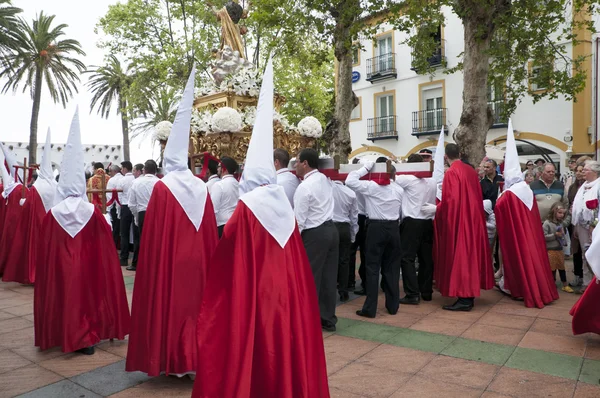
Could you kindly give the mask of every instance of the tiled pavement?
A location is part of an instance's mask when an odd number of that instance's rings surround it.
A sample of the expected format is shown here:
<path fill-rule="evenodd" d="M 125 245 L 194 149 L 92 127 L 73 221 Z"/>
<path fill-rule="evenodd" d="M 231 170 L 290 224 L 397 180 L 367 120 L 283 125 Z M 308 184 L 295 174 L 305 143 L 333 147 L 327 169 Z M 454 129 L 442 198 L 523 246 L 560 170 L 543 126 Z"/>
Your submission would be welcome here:
<path fill-rule="evenodd" d="M 355 315 L 364 298 L 357 298 L 338 307 L 338 329 L 336 333 L 324 333 L 331 396 L 347 398 L 362 397 L 480 397 L 489 398 L 512 397 L 600 397 L 600 335 L 571 336 L 569 310 L 579 295 L 562 293 L 559 301 L 543 309 L 529 309 L 495 291 L 487 291 L 477 300 L 474 310 L 468 313 L 453 313 L 440 310 L 441 305 L 452 302 L 435 294 L 433 301 L 416 306 L 402 306 L 395 317 L 381 310 L 375 319 L 366 320 Z M 162 377 L 150 378 L 140 373 L 126 373 L 124 369 L 127 342 L 104 342 L 98 346 L 95 355 L 64 354 L 57 350 L 41 352 L 33 346 L 33 288 L 12 283 L 0 283 L 0 397 L 120 397 L 187 397 L 191 396 L 192 382 L 187 378 Z M 129 301 L 133 290 L 134 273 L 123 270 Z M 378 305 L 383 309 L 383 296 Z"/>

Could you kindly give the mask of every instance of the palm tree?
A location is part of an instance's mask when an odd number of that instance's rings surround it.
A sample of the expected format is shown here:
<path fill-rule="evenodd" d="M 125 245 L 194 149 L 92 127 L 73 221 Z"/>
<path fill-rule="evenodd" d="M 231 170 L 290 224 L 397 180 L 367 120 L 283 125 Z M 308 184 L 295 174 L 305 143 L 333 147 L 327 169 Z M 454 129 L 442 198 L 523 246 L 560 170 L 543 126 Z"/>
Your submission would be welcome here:
<path fill-rule="evenodd" d="M 108 118 L 114 98 L 118 100 L 119 106 L 116 113 L 121 115 L 124 159 L 130 161 L 129 138 L 129 132 L 127 92 L 133 81 L 133 76 L 129 74 L 126 68 L 124 69 L 119 61 L 114 55 L 110 55 L 107 64 L 101 67 L 93 66 L 87 73 L 93 73 L 88 82 L 89 90 L 94 94 L 90 106 L 90 113 L 98 104 L 98 112 L 103 117 Z"/>
<path fill-rule="evenodd" d="M 55 15 L 48 16 L 41 12 L 30 26 L 23 19 L 19 19 L 17 30 L 13 32 L 16 40 L 16 49 L 7 55 L 1 65 L 0 78 L 6 78 L 7 82 L 2 89 L 2 93 L 6 93 L 10 88 L 15 92 L 21 83 L 24 92 L 29 88 L 33 101 L 30 129 L 29 156 L 29 163 L 36 163 L 38 118 L 40 107 L 42 88 L 45 81 L 52 99 L 55 103 L 59 102 L 65 107 L 68 100 L 77 91 L 78 73 L 85 71 L 85 65 L 80 61 L 69 54 L 73 53 L 86 56 L 78 41 L 71 39 L 57 40 L 62 36 L 67 25 L 63 23 L 51 28 Z"/>
<path fill-rule="evenodd" d="M 2 57 L 6 52 L 16 48 L 16 40 L 14 34 L 18 29 L 18 20 L 15 16 L 19 13 L 23 11 L 22 10 L 11 5 L 11 0 L 0 0 L 0 57 Z"/>
<path fill-rule="evenodd" d="M 132 139 L 143 134 L 144 138 L 147 134 L 154 126 L 162 121 L 174 121 L 176 115 L 179 98 L 177 92 L 172 88 L 163 88 L 150 94 L 148 103 L 145 106 L 145 110 L 141 112 L 142 116 L 144 120 L 135 124 L 134 128 L 135 132 L 132 136 Z"/>

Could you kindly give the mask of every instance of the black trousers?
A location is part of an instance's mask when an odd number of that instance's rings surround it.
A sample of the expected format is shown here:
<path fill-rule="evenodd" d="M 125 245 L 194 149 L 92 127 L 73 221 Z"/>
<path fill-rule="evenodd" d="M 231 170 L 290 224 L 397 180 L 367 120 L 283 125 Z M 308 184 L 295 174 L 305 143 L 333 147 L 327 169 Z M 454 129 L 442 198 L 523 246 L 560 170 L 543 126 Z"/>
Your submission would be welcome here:
<path fill-rule="evenodd" d="M 349 273 L 348 286 L 355 286 L 356 259 L 356 255 L 359 249 L 360 258 L 359 274 L 364 288 L 366 284 L 366 273 L 365 268 L 366 264 L 365 255 L 366 251 L 365 242 L 366 239 L 367 219 L 366 215 L 359 214 L 358 221 L 359 229 L 355 238 L 355 242 L 351 244 L 349 263 Z"/>
<path fill-rule="evenodd" d="M 583 279 L 583 258 L 581 249 L 572 245 L 571 249 L 573 260 L 574 269 L 573 274 Z M 572 237 L 574 234 L 574 227 L 571 225 L 569 225 L 568 230 L 570 236 Z M 578 250 L 575 252 L 573 251 Z"/>
<path fill-rule="evenodd" d="M 132 266 L 137 267 L 140 247 L 143 224 L 146 212 L 144 211 L 138 213 L 138 225 L 134 227 L 134 253 L 132 261 Z"/>
<path fill-rule="evenodd" d="M 351 240 L 351 228 L 349 223 L 337 223 L 336 221 L 335 225 L 337 229 L 339 238 L 338 257 L 338 269 L 337 276 L 338 292 L 348 292 L 348 282 L 350 263 L 350 251 L 352 243 Z"/>
<path fill-rule="evenodd" d="M 121 238 L 120 235 L 120 218 L 118 218 L 117 213 L 116 205 L 115 204 L 110 210 L 112 229 L 112 234 L 116 249 L 117 248 L 119 248 Z"/>
<path fill-rule="evenodd" d="M 404 291 L 407 297 L 414 297 L 418 298 L 421 294 L 430 296 L 433 292 L 432 286 L 433 278 L 433 260 L 432 256 L 433 246 L 433 220 L 416 219 L 408 217 L 403 220 L 401 229 L 402 253 L 401 266 Z M 418 277 L 415 267 L 415 259 L 417 256 L 419 260 L 419 266 Z"/>
<path fill-rule="evenodd" d="M 121 244 L 120 259 L 121 263 L 127 262 L 129 257 L 129 252 L 130 232 L 133 225 L 134 227 L 133 215 L 127 205 L 121 205 L 120 233 L 121 239 Z"/>
<path fill-rule="evenodd" d="M 337 229 L 332 221 L 328 221 L 315 228 L 307 229 L 302 232 L 302 238 L 312 270 L 317 292 L 319 303 L 321 322 L 323 326 L 334 326 L 337 322 L 337 317 L 335 316 L 337 275 L 339 238 Z"/>
<path fill-rule="evenodd" d="M 366 241 L 366 299 L 363 306 L 362 311 L 368 315 L 375 316 L 377 309 L 379 278 L 380 270 L 383 277 L 382 282 L 385 294 L 386 301 L 385 305 L 390 313 L 395 314 L 399 306 L 399 285 L 400 263 L 402 252 L 400 235 L 397 221 L 369 220 Z"/>
<path fill-rule="evenodd" d="M 225 224 L 224 225 L 218 226 L 218 235 L 220 239 L 222 236 Z"/>

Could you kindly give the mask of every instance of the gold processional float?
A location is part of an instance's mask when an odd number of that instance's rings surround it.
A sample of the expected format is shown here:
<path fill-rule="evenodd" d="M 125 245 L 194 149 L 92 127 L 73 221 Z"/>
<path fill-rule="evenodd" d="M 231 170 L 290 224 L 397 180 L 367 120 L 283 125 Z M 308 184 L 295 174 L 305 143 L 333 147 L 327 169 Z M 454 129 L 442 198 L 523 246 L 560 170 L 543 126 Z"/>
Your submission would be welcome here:
<path fill-rule="evenodd" d="M 213 50 L 214 61 L 211 67 L 212 78 L 206 80 L 200 88 L 196 88 L 194 106 L 192 113 L 190 138 L 188 154 L 192 171 L 196 174 L 201 166 L 204 154 L 208 153 L 217 158 L 228 156 L 242 164 L 246 156 L 255 118 L 262 76 L 252 63 L 246 60 L 240 35 L 246 33 L 246 28 L 238 25 L 239 21 L 247 16 L 247 11 L 234 1 L 230 1 L 220 10 L 213 7 L 213 11 L 222 25 L 221 48 Z M 286 101 L 285 97 L 275 93 L 273 126 L 274 130 L 274 148 L 284 148 L 294 157 L 302 148 L 315 147 L 316 141 L 322 134 L 322 126 L 315 117 L 307 117 L 295 126 L 289 123 L 284 115 L 280 113 L 281 107 Z M 156 125 L 153 138 L 161 144 L 161 160 L 172 124 L 166 120 Z"/>

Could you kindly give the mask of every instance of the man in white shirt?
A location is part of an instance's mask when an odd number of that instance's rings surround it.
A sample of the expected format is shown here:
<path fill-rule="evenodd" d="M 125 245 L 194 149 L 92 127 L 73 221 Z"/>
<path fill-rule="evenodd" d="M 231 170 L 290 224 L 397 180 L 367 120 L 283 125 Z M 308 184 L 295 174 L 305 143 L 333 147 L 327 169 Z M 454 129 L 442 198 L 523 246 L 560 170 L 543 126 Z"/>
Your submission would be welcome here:
<path fill-rule="evenodd" d="M 232 215 L 237 205 L 239 198 L 239 182 L 235 179 L 234 174 L 238 169 L 238 163 L 233 159 L 229 157 L 223 157 L 220 164 L 217 169 L 219 175 L 221 180 L 213 185 L 212 189 L 211 198 L 214 208 L 217 223 L 219 238 L 222 236 L 225 225 Z"/>
<path fill-rule="evenodd" d="M 360 178 L 368 174 L 375 164 L 370 161 L 362 168 L 349 174 L 346 180 L 346 186 L 354 191 L 363 195 L 365 199 L 368 218 L 368 225 L 366 241 L 366 299 L 362 309 L 357 311 L 357 315 L 370 318 L 375 318 L 377 309 L 379 277 L 380 269 L 383 276 L 382 283 L 386 298 L 385 308 L 392 315 L 396 314 L 399 306 L 399 282 L 401 250 L 399 229 L 398 224 L 400 215 L 402 198 L 400 191 L 391 185 L 381 185 L 374 181 L 361 181 Z M 380 162 L 386 158 L 377 160 Z"/>
<path fill-rule="evenodd" d="M 348 278 L 350 263 L 350 254 L 351 246 L 355 239 L 358 229 L 358 205 L 355 193 L 344 185 L 341 181 L 331 181 L 334 202 L 333 221 L 338 231 L 339 239 L 339 247 L 338 274 L 337 278 L 339 295 L 342 302 L 348 301 L 349 297 L 348 282 Z"/>
<path fill-rule="evenodd" d="M 367 218 L 365 200 L 361 193 L 355 193 L 357 198 L 358 208 L 358 231 L 356 235 L 355 240 L 351 246 L 348 289 L 354 289 L 356 285 L 356 255 L 358 250 L 360 257 L 360 264 L 358 272 L 361 279 L 361 289 L 353 291 L 356 294 L 361 295 L 365 295 L 366 279 L 366 264 L 365 257 L 366 249 L 365 245 Z M 355 157 L 353 164 L 359 164 L 359 159 Z"/>
<path fill-rule="evenodd" d="M 285 150 L 280 148 L 274 150 L 274 163 L 277 176 L 277 184 L 283 187 L 290 204 L 294 207 L 294 195 L 297 188 L 301 181 L 287 168 L 290 160 L 289 153 Z"/>
<path fill-rule="evenodd" d="M 218 174 L 218 169 L 219 163 L 216 161 L 212 159 L 211 158 L 208 162 L 208 169 L 207 173 L 208 177 L 206 185 L 208 190 L 209 194 L 212 192 L 212 188 L 217 182 L 221 181 L 221 180 Z"/>
<path fill-rule="evenodd" d="M 112 228 L 112 234 L 116 249 L 120 248 L 120 206 L 116 200 L 106 209 L 110 213 Z M 105 188 L 110 191 L 114 189 L 118 189 L 118 184 L 120 180 L 123 176 L 121 173 L 121 168 L 117 165 L 111 165 L 109 169 L 109 174 L 110 178 Z M 112 192 L 106 193 L 107 203 L 112 200 Z"/>
<path fill-rule="evenodd" d="M 144 165 L 140 163 L 141 164 L 138 164 L 134 165 L 132 173 L 133 174 L 135 179 L 137 179 L 141 176 L 143 175 Z"/>
<path fill-rule="evenodd" d="M 436 205 L 436 182 L 431 178 L 420 178 L 410 175 L 400 175 L 396 177 L 395 183 L 404 189 L 402 205 L 403 221 L 401 228 L 402 254 L 401 264 L 403 284 L 405 295 L 400 301 L 401 304 L 419 304 L 421 298 L 425 301 L 431 301 L 432 297 L 433 265 L 432 253 L 433 249 L 433 214 L 421 211 L 424 204 Z M 419 154 L 411 154 L 408 159 L 408 163 L 424 161 Z M 418 257 L 419 263 L 418 278 L 414 260 Z"/>
<path fill-rule="evenodd" d="M 121 243 L 120 260 L 121 266 L 127 266 L 128 264 L 131 229 L 134 225 L 132 213 L 128 206 L 129 202 L 128 198 L 130 189 L 135 179 L 134 175 L 132 173 L 133 167 L 131 161 L 123 161 L 121 164 L 121 172 L 123 176 L 118 183 L 117 189 L 123 190 L 118 193 L 119 201 L 121 204 L 121 217 L 120 229 Z"/>
<path fill-rule="evenodd" d="M 294 197 L 294 212 L 314 277 L 318 296 L 322 328 L 327 331 L 335 331 L 337 320 L 335 315 L 339 241 L 338 232 L 333 222 L 334 201 L 330 181 L 317 169 L 319 157 L 317 152 L 313 149 L 304 149 L 299 153 L 296 165 L 296 172 L 298 177 L 303 178 L 303 182 L 297 188 Z"/>
<path fill-rule="evenodd" d="M 155 184 L 160 180 L 156 177 L 157 165 L 154 160 L 147 160 L 143 167 L 144 175 L 134 181 L 129 192 L 129 209 L 134 217 L 134 221 L 137 226 L 137 239 L 134 240 L 134 254 L 131 266 L 127 267 L 127 270 L 136 271 L 143 226 L 147 207 Z"/>

